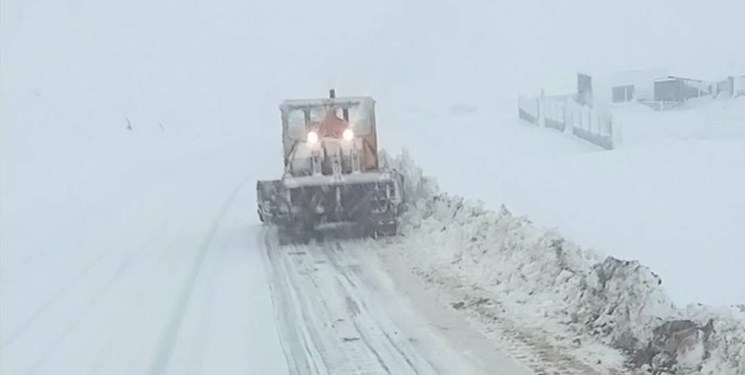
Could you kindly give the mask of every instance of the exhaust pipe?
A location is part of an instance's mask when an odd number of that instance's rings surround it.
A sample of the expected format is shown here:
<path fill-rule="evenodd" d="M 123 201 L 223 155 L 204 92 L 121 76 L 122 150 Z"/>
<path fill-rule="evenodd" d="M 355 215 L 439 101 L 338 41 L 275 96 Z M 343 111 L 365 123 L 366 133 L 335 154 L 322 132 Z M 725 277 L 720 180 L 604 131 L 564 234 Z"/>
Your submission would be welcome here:
<path fill-rule="evenodd" d="M 343 119 L 348 122 L 349 122 L 349 112 L 348 108 L 343 108 L 342 113 Z M 329 92 L 329 98 L 331 99 L 335 99 L 336 97 L 336 93 L 335 89 L 330 89 Z"/>

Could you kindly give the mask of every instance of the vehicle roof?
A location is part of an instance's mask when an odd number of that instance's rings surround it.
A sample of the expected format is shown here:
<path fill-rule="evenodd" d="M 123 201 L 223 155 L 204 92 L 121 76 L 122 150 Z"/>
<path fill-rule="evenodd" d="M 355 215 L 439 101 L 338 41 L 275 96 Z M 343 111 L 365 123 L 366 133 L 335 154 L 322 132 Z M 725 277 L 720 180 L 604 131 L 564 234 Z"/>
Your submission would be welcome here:
<path fill-rule="evenodd" d="M 348 97 L 312 99 L 291 99 L 283 101 L 280 105 L 280 109 L 284 110 L 301 109 L 334 105 L 342 107 L 346 107 L 363 104 L 374 104 L 375 100 L 370 97 L 360 96 L 362 97 Z"/>

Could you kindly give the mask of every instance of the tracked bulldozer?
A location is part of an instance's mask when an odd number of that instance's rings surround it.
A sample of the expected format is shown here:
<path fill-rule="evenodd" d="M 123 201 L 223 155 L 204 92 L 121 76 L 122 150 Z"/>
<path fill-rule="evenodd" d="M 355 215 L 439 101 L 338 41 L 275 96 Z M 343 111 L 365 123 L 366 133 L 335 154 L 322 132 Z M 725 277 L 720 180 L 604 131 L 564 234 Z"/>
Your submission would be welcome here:
<path fill-rule="evenodd" d="M 375 117 L 375 101 L 368 97 L 337 97 L 332 89 L 328 98 L 303 100 L 286 100 L 280 105 L 284 159 L 284 174 L 280 180 L 257 181 L 257 197 L 259 218 L 264 224 L 277 226 L 280 244 L 305 243 L 315 238 L 321 240 L 328 232 L 368 236 L 388 236 L 397 234 L 399 216 L 403 200 L 402 193 L 403 176 L 396 171 L 381 167 L 378 155 L 377 133 Z"/>

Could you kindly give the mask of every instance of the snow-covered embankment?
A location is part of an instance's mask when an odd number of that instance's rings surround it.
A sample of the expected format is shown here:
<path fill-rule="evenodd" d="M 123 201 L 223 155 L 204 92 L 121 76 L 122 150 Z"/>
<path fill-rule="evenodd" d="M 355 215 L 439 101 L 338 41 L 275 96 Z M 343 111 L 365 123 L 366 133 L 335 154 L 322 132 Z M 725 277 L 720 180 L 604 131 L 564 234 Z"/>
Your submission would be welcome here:
<path fill-rule="evenodd" d="M 698 305 L 682 308 L 676 307 L 661 286 L 662 280 L 651 270 L 638 262 L 601 257 L 592 251 L 582 248 L 554 232 L 540 228 L 524 218 L 514 216 L 504 207 L 498 212 L 482 209 L 479 204 L 439 192 L 435 182 L 423 176 L 421 171 L 406 154 L 390 162 L 405 173 L 407 202 L 402 239 L 385 244 L 379 249 L 384 258 L 402 261 L 427 284 L 438 290 L 443 302 L 460 311 L 473 324 L 494 340 L 530 357 L 529 361 L 536 369 L 551 366 L 558 369 L 596 373 L 622 371 L 624 367 L 676 374 L 745 374 L 745 312 L 742 308 L 718 309 Z"/>

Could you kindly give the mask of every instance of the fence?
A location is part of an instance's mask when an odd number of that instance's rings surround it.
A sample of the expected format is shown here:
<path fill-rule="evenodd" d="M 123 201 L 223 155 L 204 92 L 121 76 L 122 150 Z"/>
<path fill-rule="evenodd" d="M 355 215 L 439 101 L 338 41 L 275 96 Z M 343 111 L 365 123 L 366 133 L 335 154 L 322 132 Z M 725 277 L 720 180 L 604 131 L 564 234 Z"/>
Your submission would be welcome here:
<path fill-rule="evenodd" d="M 530 99 L 519 97 L 518 100 L 518 106 L 519 118 L 526 121 L 534 124 L 538 124 L 539 114 L 539 103 L 538 98 Z"/>
<path fill-rule="evenodd" d="M 605 149 L 613 149 L 614 144 L 613 123 L 610 114 L 595 110 L 587 106 L 577 103 L 572 96 L 556 96 L 558 97 L 518 98 L 518 110 L 520 119 L 538 125 L 564 132 L 570 129 L 573 135 Z"/>
<path fill-rule="evenodd" d="M 612 118 L 609 113 L 600 112 L 574 102 L 569 102 L 568 111 L 567 122 L 571 125 L 573 134 L 578 137 L 606 149 L 613 149 L 614 144 L 613 139 L 613 125 Z"/>
<path fill-rule="evenodd" d="M 543 110 L 543 126 L 551 128 L 564 132 L 566 130 L 567 122 L 567 99 L 551 98 L 545 98 L 541 101 Z"/>

